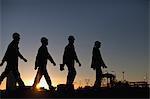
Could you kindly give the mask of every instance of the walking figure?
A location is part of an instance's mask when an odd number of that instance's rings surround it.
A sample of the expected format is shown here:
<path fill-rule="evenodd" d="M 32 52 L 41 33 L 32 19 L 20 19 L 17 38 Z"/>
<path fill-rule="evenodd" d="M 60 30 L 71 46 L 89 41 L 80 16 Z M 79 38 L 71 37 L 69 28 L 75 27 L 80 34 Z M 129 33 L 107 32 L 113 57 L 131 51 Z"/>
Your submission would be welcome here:
<path fill-rule="evenodd" d="M 50 60 L 51 64 L 52 62 L 55 67 L 56 64 L 49 53 L 47 47 L 48 43 L 48 39 L 44 37 L 42 37 L 41 40 L 42 45 L 41 46 L 38 51 L 36 58 L 35 65 L 35 71 L 38 67 L 38 70 L 34 81 L 33 88 L 35 89 L 37 84 L 40 82 L 41 77 L 42 79 L 43 74 L 45 78 L 50 90 L 53 90 L 54 88 L 52 85 L 50 77 L 48 74 L 46 67 L 47 63 L 47 60 Z"/>
<path fill-rule="evenodd" d="M 69 42 L 69 43 L 65 48 L 65 50 L 63 56 L 63 64 L 60 64 L 60 69 L 61 71 L 64 70 L 64 67 L 65 63 L 68 69 L 67 81 L 66 84 L 72 86 L 76 75 L 76 71 L 74 67 L 74 61 L 76 61 L 79 65 L 80 67 L 81 65 L 76 54 L 74 46 L 74 42 L 75 38 L 73 36 L 69 36 L 68 40 Z"/>
<path fill-rule="evenodd" d="M 93 68 L 93 70 L 96 70 L 96 80 L 94 86 L 94 87 L 99 88 L 97 87 L 101 87 L 102 73 L 101 67 L 106 68 L 107 68 L 107 67 L 104 62 L 101 56 L 100 50 L 99 49 L 101 46 L 101 42 L 97 41 L 96 40 L 94 47 L 93 46 L 92 59 L 91 68 Z"/>
<path fill-rule="evenodd" d="M 3 73 L 1 74 L 0 79 L 0 86 L 2 82 L 5 77 L 7 77 L 10 72 L 12 72 L 13 75 L 16 81 L 19 85 L 19 86 L 23 87 L 25 86 L 24 83 L 21 78 L 20 75 L 18 68 L 18 57 L 19 57 L 25 61 L 26 62 L 28 61 L 23 57 L 19 51 L 19 47 L 18 46 L 20 39 L 20 35 L 17 33 L 13 33 L 12 38 L 13 36 L 13 41 L 9 44 L 5 54 L 0 65 L 1 66 L 5 63 L 3 62 L 7 62 L 6 68 L 5 69 Z"/>

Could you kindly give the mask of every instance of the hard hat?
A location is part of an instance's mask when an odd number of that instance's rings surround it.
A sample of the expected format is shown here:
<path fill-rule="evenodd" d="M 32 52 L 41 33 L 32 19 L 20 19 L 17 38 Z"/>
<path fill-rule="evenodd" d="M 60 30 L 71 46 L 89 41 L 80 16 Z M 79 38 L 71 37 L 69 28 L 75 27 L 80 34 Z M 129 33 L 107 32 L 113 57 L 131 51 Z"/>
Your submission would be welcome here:
<path fill-rule="evenodd" d="M 68 40 L 75 40 L 74 36 L 70 35 L 68 38 Z"/>
<path fill-rule="evenodd" d="M 45 42 L 49 41 L 48 40 L 46 37 L 42 37 L 41 40 L 42 43 Z"/>
<path fill-rule="evenodd" d="M 13 38 L 14 39 L 20 37 L 20 34 L 16 32 L 15 33 L 14 32 L 12 36 Z"/>

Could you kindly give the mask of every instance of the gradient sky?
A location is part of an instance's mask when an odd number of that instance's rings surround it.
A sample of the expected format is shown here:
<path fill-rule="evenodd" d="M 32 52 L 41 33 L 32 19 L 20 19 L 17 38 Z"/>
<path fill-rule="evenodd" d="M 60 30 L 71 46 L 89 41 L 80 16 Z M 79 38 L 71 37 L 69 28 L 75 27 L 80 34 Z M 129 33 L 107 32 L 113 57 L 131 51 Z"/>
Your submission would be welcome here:
<path fill-rule="evenodd" d="M 62 63 L 62 57 L 64 49 L 68 42 L 66 38 L 70 35 L 74 35 L 76 40 L 75 41 L 75 48 L 79 59 L 83 67 L 79 67 L 77 63 L 75 66 L 77 71 L 77 75 L 75 81 L 78 85 L 80 81 L 84 83 L 81 84 L 84 85 L 85 79 L 90 79 L 90 83 L 93 84 L 95 77 L 95 72 L 90 67 L 92 56 L 92 49 L 95 41 L 98 40 L 102 42 L 101 52 L 103 59 L 108 67 L 102 71 L 115 71 L 118 80 L 122 80 L 122 71 L 125 71 L 125 79 L 129 81 L 142 81 L 148 71 L 148 54 L 148 15 L 148 0 L 1 0 L 0 13 L 1 24 L 0 25 L 0 60 L 2 59 L 9 43 L 11 42 L 13 32 L 17 32 L 21 34 L 20 48 L 20 52 L 28 59 L 28 63 L 24 63 L 21 59 L 19 62 L 19 69 L 21 76 L 24 81 L 26 85 L 32 85 L 36 72 L 34 69 L 34 63 L 38 48 L 41 47 L 40 38 L 44 36 L 49 39 L 49 43 L 48 48 L 50 53 L 58 66 L 54 67 L 50 62 L 48 62 L 47 69 L 52 81 L 52 84 L 56 86 L 58 84 L 66 82 L 67 68 L 62 73 L 59 69 L 59 64 Z M 3 67 L 0 67 L 0 72 L 4 71 L 6 62 Z M 4 80 L 0 88 L 4 88 L 5 84 Z M 42 81 L 45 83 L 43 78 Z"/>

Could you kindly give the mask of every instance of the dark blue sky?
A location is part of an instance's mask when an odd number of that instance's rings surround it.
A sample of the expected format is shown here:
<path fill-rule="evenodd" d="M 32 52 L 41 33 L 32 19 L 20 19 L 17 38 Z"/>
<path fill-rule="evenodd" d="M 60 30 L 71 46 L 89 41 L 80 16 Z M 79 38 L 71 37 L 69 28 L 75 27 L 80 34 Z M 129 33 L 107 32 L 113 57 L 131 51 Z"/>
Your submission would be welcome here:
<path fill-rule="evenodd" d="M 2 17 L 1 26 L 1 36 L 2 50 L 0 55 L 2 59 L 6 49 L 11 40 L 11 36 L 13 32 L 19 32 L 21 35 L 20 50 L 23 54 L 28 60 L 28 63 L 23 63 L 21 60 L 19 69 L 24 80 L 33 80 L 35 75 L 36 71 L 34 71 L 34 64 L 35 58 L 37 51 L 40 46 L 40 38 L 45 35 L 49 40 L 49 46 L 48 44 L 49 51 L 53 57 L 57 64 L 57 67 L 52 67 L 50 63 L 47 65 L 51 77 L 53 81 L 60 83 L 64 83 L 66 79 L 67 69 L 64 73 L 59 71 L 59 65 L 62 61 L 62 57 L 64 48 L 67 44 L 67 39 L 68 35 L 74 35 L 76 39 L 75 44 L 77 54 L 83 66 L 80 68 L 76 65 L 77 73 L 76 82 L 88 78 L 93 82 L 95 78 L 95 72 L 90 68 L 92 53 L 92 48 L 95 41 L 98 40 L 102 42 L 102 46 L 101 51 L 103 58 L 105 62 L 108 66 L 108 71 L 115 71 L 117 75 L 118 79 L 122 79 L 122 71 L 125 71 L 125 78 L 130 81 L 136 81 L 143 80 L 145 75 L 148 71 L 148 0 L 2 0 L 2 13 L 0 17 Z M 2 67 L 0 71 L 3 71 L 5 66 Z"/>

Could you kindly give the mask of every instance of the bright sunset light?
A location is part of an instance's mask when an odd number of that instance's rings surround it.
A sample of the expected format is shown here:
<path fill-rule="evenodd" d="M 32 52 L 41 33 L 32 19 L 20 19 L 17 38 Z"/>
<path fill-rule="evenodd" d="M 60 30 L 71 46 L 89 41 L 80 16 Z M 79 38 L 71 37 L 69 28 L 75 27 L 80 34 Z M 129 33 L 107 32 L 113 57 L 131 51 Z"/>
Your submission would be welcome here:
<path fill-rule="evenodd" d="M 45 89 L 49 89 L 48 85 L 47 84 L 45 79 L 43 77 L 40 81 L 40 83 L 36 86 L 37 88 L 44 87 Z"/>

